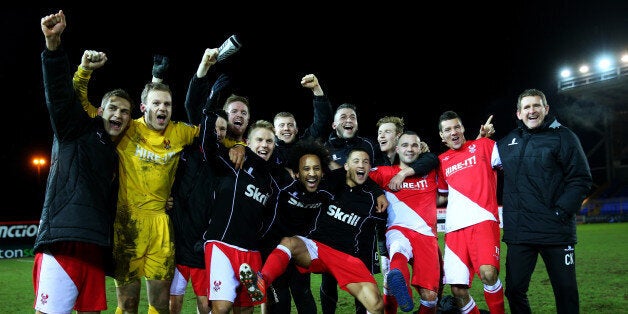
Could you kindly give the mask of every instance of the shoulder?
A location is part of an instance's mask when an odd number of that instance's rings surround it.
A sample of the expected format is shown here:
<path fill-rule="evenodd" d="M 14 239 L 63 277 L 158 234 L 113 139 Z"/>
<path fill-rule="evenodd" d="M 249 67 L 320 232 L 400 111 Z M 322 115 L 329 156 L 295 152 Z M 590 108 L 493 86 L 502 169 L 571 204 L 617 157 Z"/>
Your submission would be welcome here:
<path fill-rule="evenodd" d="M 173 134 L 179 135 L 182 137 L 191 137 L 195 136 L 199 134 L 200 129 L 198 126 L 190 124 L 186 122 L 178 121 L 170 121 L 169 125 L 167 127 L 167 132 L 171 130 Z"/>
<path fill-rule="evenodd" d="M 367 146 L 371 147 L 375 146 L 375 140 L 372 139 L 372 138 L 361 136 L 356 136 L 356 140 L 357 139 L 366 145 L 369 145 Z"/>
<path fill-rule="evenodd" d="M 498 140 L 497 141 L 498 146 L 501 145 L 503 145 L 509 143 L 513 141 L 513 139 L 521 138 L 521 129 L 517 128 L 511 130 L 507 135 Z"/>
<path fill-rule="evenodd" d="M 198 127 L 198 126 L 190 124 L 190 123 L 182 121 L 170 121 L 170 126 L 175 127 L 173 128 L 190 129 L 197 129 Z"/>
<path fill-rule="evenodd" d="M 562 145 L 566 145 L 570 146 L 576 143 L 579 143 L 580 141 L 577 135 L 572 130 L 568 128 L 563 125 L 558 126 L 560 127 L 555 128 L 553 133 L 558 134 L 556 135 L 560 137 L 561 142 L 567 143 Z"/>
<path fill-rule="evenodd" d="M 470 142 L 475 143 L 473 144 L 481 145 L 492 146 L 494 145 L 496 141 L 490 138 L 484 137 L 480 137 L 482 138 L 471 140 Z"/>

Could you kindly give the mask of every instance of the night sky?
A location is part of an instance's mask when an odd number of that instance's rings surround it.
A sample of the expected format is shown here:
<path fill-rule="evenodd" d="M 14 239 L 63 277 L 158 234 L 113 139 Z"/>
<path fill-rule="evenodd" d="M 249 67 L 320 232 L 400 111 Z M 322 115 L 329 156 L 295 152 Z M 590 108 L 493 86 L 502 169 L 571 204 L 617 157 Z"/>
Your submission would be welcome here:
<path fill-rule="evenodd" d="M 43 168 L 38 183 L 37 170 L 30 164 L 32 155 L 41 154 L 49 159 L 52 134 L 44 101 L 40 57 L 45 42 L 38 23 L 42 16 L 64 9 L 68 25 L 62 39 L 71 61 L 78 66 L 83 50 L 90 49 L 106 52 L 109 60 L 104 67 L 94 72 L 89 90 L 92 102 L 98 103 L 104 91 L 121 86 L 135 96 L 138 104 L 142 87 L 150 79 L 153 53 L 170 56 L 171 64 L 166 79 L 174 91 L 174 120 L 186 120 L 183 103 L 189 79 L 195 72 L 205 48 L 217 47 L 232 34 L 238 35 L 243 45 L 240 51 L 209 72 L 211 76 L 218 72 L 229 72 L 234 78 L 234 88 L 251 100 L 252 119 L 271 119 L 277 111 L 293 111 L 301 129 L 311 122 L 311 92 L 299 86 L 300 77 L 311 72 L 317 75 L 334 108 L 345 101 L 357 105 L 361 136 L 375 136 L 375 122 L 386 114 L 405 117 L 407 129 L 416 131 L 437 154 L 443 150 L 437 131 L 438 116 L 445 110 L 455 110 L 460 114 L 467 129 L 467 138 L 474 138 L 480 124 L 493 113 L 498 139 L 514 127 L 516 98 L 525 88 L 537 88 L 546 92 L 551 110 L 581 137 L 585 151 L 596 143 L 590 129 L 568 118 L 586 114 L 593 127 L 597 116 L 575 107 L 556 92 L 559 67 L 592 59 L 601 52 L 618 53 L 628 50 L 628 1 L 503 1 L 496 5 L 474 3 L 460 5 L 449 2 L 429 3 L 408 1 L 406 5 L 395 5 L 383 2 L 376 5 L 356 4 L 350 8 L 338 1 L 334 7 L 315 2 L 303 3 L 313 8 L 276 5 L 270 2 L 259 2 L 253 6 L 236 5 L 207 8 L 212 2 L 197 3 L 199 7 L 157 6 L 135 9 L 107 4 L 87 8 L 65 7 L 15 8 L 3 9 L 0 15 L 3 38 L 0 74 L 7 135 L 0 159 L 5 175 L 0 219 L 37 219 L 41 210 L 47 168 Z"/>

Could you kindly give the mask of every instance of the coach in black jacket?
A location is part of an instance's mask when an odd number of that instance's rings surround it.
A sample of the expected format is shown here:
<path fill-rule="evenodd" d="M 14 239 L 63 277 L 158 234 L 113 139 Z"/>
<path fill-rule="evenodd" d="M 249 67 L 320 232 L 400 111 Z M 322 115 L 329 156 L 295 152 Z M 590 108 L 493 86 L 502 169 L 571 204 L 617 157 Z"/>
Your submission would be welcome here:
<path fill-rule="evenodd" d="M 504 173 L 503 206 L 503 241 L 508 245 L 506 265 L 506 293 L 512 313 L 531 313 L 526 293 L 539 253 L 544 260 L 554 291 L 556 301 L 557 313 L 579 313 L 579 301 L 575 270 L 575 254 L 576 234 L 575 215 L 580 209 L 582 202 L 591 189 L 592 181 L 589 166 L 579 140 L 573 132 L 559 123 L 555 118 L 548 115 L 549 109 L 545 95 L 539 90 L 531 89 L 523 92 L 518 99 L 517 107 L 518 127 L 497 143 Z"/>

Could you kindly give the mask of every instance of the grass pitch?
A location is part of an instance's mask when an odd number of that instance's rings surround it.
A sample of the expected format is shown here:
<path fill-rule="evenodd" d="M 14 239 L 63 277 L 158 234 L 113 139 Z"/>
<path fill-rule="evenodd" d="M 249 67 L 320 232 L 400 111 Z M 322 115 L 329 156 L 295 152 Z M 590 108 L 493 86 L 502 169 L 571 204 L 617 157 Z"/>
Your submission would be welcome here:
<path fill-rule="evenodd" d="M 580 295 L 581 313 L 626 313 L 628 309 L 628 223 L 606 223 L 602 224 L 585 224 L 577 226 L 578 242 L 576 246 L 576 269 Z M 23 258 L 19 259 L 0 259 L 0 313 L 33 313 L 32 258 Z M 533 313 L 556 313 L 552 289 L 542 260 L 539 258 L 530 286 L 529 297 Z M 353 299 L 347 292 L 339 290 L 338 314 L 355 313 Z M 473 283 L 471 294 L 481 309 L 488 309 L 484 301 L 481 282 L 476 278 Z M 102 313 L 114 313 L 116 306 L 115 286 L 112 279 L 107 278 L 108 301 L 109 309 Z M 184 302 L 183 313 L 196 313 L 196 300 L 190 285 L 188 287 Z M 312 289 L 318 304 L 318 287 L 320 283 L 320 275 L 313 274 L 312 279 Z M 147 308 L 145 287 L 142 287 L 139 313 L 146 313 Z M 502 243 L 502 273 L 500 277 L 504 283 L 506 245 Z M 381 275 L 375 275 L 381 287 Z M 415 309 L 418 304 L 418 299 L 415 292 Z M 445 294 L 449 294 L 449 288 L 445 287 Z M 509 313 L 508 305 L 506 301 L 506 312 Z M 254 312 L 259 313 L 259 307 Z"/>

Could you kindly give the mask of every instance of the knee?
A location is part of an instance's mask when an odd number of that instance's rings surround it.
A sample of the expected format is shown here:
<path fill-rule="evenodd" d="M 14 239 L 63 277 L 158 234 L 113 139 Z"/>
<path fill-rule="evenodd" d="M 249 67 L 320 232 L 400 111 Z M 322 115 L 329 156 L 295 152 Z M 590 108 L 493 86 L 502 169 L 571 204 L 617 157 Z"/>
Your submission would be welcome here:
<path fill-rule="evenodd" d="M 451 285 L 451 290 L 455 300 L 456 305 L 460 308 L 467 304 L 470 300 L 469 290 L 468 286 L 464 285 Z"/>
<path fill-rule="evenodd" d="M 438 295 L 436 291 L 434 291 L 426 289 L 421 288 L 419 291 L 421 298 L 421 300 L 428 301 L 436 301 Z"/>
<path fill-rule="evenodd" d="M 280 241 L 280 245 L 282 245 L 292 252 L 293 252 L 295 247 L 297 246 L 297 242 L 295 241 L 299 241 L 296 238 L 292 237 L 285 237 Z"/>
<path fill-rule="evenodd" d="M 499 273 L 497 269 L 494 266 L 484 265 L 480 267 L 480 277 L 483 284 L 488 285 L 493 285 L 497 282 Z"/>
<path fill-rule="evenodd" d="M 200 314 L 201 313 L 210 313 L 211 309 L 211 304 L 208 300 L 207 297 L 197 297 L 197 308 Z"/>
<path fill-rule="evenodd" d="M 228 302 L 211 302 L 211 313 L 229 313 L 232 309 L 232 305 Z"/>
<path fill-rule="evenodd" d="M 284 237 L 280 240 L 280 244 L 288 248 L 292 247 L 291 246 L 291 242 L 292 238 L 290 237 Z"/>
<path fill-rule="evenodd" d="M 373 302 L 367 305 L 365 303 L 365 306 L 367 309 L 369 313 L 383 313 L 384 311 L 384 303 L 382 298 L 380 297 L 375 299 L 374 298 Z"/>
<path fill-rule="evenodd" d="M 198 309 L 199 313 L 210 313 L 211 311 L 211 306 L 208 304 L 202 304 L 204 305 L 199 305 Z"/>

